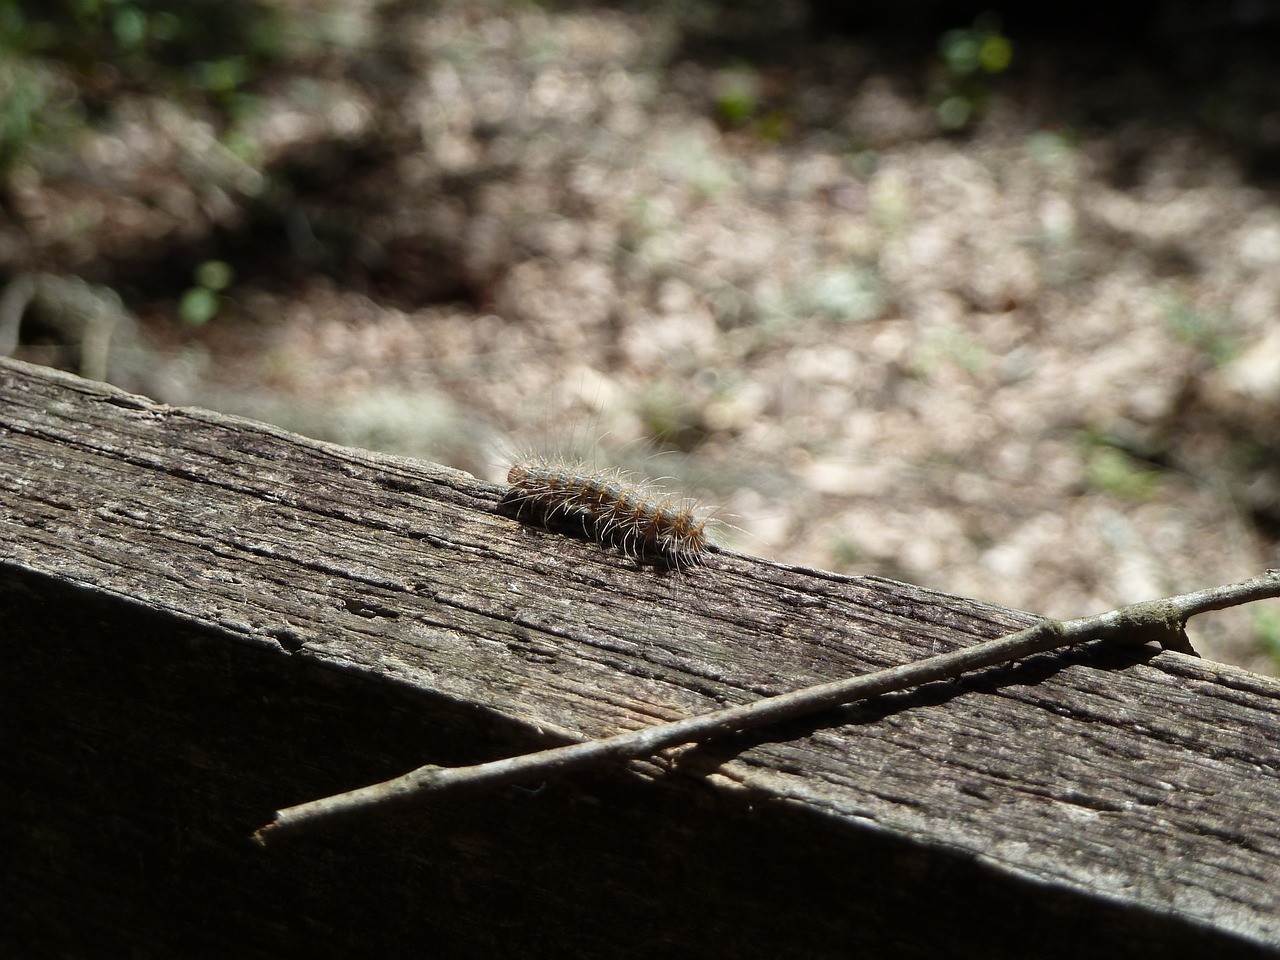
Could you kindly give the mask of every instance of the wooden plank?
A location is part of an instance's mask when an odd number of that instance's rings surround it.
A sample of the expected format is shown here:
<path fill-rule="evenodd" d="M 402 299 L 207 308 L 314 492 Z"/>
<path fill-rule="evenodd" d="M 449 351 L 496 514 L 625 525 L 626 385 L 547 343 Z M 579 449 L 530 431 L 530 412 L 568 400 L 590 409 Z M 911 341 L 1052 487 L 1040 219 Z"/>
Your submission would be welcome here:
<path fill-rule="evenodd" d="M 1066 956 L 1086 949 L 1098 955 L 1280 956 L 1280 683 L 1166 651 L 1082 648 L 854 707 L 820 720 L 527 789 L 447 799 L 265 852 L 246 839 L 278 807 L 393 776 L 422 763 L 470 763 L 680 717 L 948 650 L 1028 625 L 1029 615 L 876 578 L 844 577 L 717 552 L 701 567 L 676 573 L 637 565 L 614 551 L 521 524 L 496 510 L 503 490 L 447 468 L 304 440 L 274 428 L 201 410 L 168 407 L 61 373 L 0 359 L 0 729 L 0 813 L 17 850 L 0 928 L 48 956 L 145 943 L 184 955 L 410 953 L 432 943 L 445 955 L 548 952 L 579 956 L 654 954 Z"/>

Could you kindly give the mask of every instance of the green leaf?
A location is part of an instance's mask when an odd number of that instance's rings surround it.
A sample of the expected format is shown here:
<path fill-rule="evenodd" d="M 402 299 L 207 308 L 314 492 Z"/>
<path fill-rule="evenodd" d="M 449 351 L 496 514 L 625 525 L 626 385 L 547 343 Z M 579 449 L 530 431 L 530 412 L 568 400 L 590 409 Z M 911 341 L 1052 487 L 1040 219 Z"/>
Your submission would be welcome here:
<path fill-rule="evenodd" d="M 195 280 L 198 285 L 211 291 L 222 291 L 230 285 L 234 278 L 234 270 L 228 263 L 218 260 L 209 260 L 200 264 L 195 273 Z"/>
<path fill-rule="evenodd" d="M 216 293 L 204 287 L 193 287 L 184 293 L 179 303 L 178 312 L 183 322 L 191 326 L 199 326 L 208 322 L 218 313 L 220 306 L 220 298 Z"/>

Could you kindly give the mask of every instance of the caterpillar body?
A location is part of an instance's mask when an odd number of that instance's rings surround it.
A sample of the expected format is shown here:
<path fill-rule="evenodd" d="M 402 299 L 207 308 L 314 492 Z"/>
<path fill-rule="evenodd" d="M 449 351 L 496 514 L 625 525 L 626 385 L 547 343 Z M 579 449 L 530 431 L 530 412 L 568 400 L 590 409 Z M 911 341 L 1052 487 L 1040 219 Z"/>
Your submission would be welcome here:
<path fill-rule="evenodd" d="M 710 544 L 707 522 L 688 499 L 672 496 L 651 485 L 633 483 L 629 474 L 619 470 L 589 470 L 577 465 L 548 462 L 518 462 L 509 469 L 507 501 L 520 508 L 531 507 L 544 525 L 560 522 L 598 542 L 617 547 L 635 558 L 661 562 L 678 569 L 699 563 Z"/>

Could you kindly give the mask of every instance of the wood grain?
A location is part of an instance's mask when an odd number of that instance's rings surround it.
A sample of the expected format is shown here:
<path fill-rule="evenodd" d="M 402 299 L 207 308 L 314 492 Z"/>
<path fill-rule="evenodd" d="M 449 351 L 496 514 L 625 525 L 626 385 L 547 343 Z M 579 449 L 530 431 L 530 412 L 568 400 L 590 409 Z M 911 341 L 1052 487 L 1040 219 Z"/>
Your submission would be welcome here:
<path fill-rule="evenodd" d="M 396 956 L 432 942 L 447 957 L 516 950 L 570 955 L 702 954 L 1065 956 L 1086 949 L 1099 956 L 1280 956 L 1280 683 L 1178 654 L 1086 647 L 863 704 L 810 722 L 529 789 L 438 801 L 280 852 L 253 850 L 247 836 L 276 808 L 397 775 L 423 763 L 469 763 L 668 720 L 964 646 L 1035 622 L 1030 615 L 890 581 L 791 568 L 720 551 L 682 572 L 636 564 L 616 551 L 523 524 L 497 510 L 503 490 L 446 467 L 313 442 L 252 421 L 154 403 L 71 376 L 0 358 L 0 649 L 7 663 L 0 681 L 0 811 L 17 853 L 0 922 L 20 943 L 74 956 L 87 943 L 199 955 L 343 955 L 372 946 Z"/>

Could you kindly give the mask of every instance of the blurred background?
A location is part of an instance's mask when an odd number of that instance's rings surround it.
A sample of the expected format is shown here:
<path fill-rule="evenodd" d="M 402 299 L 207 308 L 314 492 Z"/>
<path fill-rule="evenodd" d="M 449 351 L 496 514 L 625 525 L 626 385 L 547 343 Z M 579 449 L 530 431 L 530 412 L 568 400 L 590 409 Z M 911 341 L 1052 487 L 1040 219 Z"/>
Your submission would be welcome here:
<path fill-rule="evenodd" d="M 429 459 L 499 480 L 506 472 L 494 450 L 553 449 L 588 435 L 621 464 L 649 470 L 643 455 L 665 450 L 658 471 L 720 508 L 729 547 L 793 564 L 887 576 L 1053 616 L 1069 617 L 1251 576 L 1280 559 L 1280 9 L 1261 0 L 979 4 L 929 0 L 833 5 L 799 2 L 534 3 L 478 0 L 0 0 L 0 353 L 60 367 L 178 404 L 197 404 L 274 422 L 314 437 Z M 1206 655 L 1270 673 L 1280 672 L 1280 601 L 1193 620 L 1193 637 Z"/>

